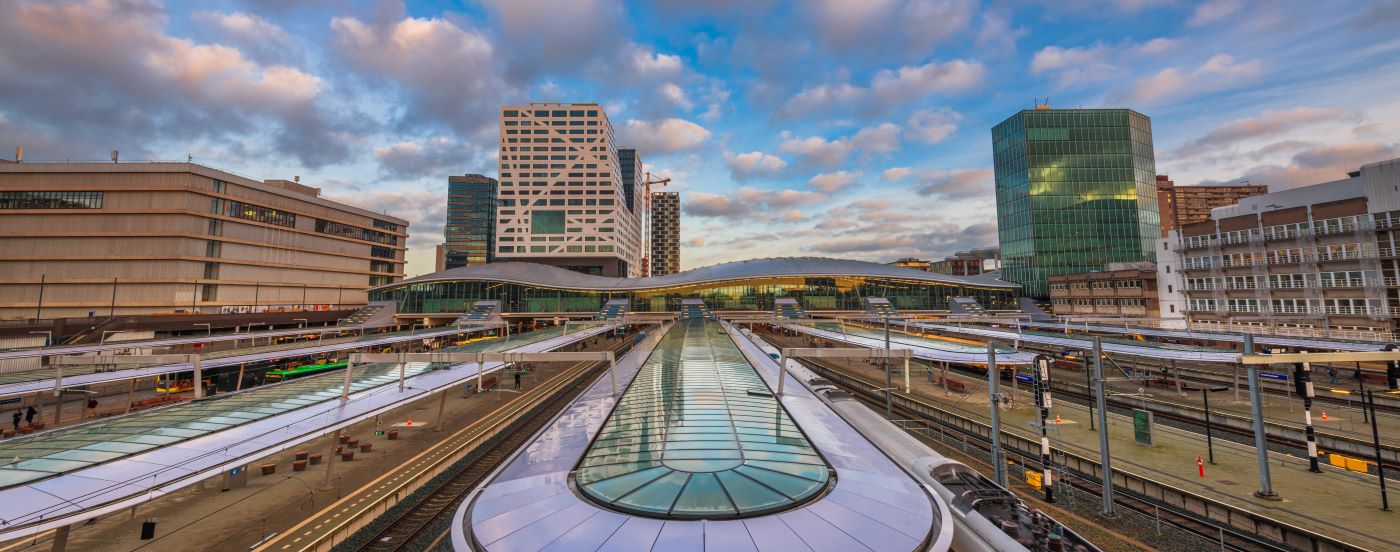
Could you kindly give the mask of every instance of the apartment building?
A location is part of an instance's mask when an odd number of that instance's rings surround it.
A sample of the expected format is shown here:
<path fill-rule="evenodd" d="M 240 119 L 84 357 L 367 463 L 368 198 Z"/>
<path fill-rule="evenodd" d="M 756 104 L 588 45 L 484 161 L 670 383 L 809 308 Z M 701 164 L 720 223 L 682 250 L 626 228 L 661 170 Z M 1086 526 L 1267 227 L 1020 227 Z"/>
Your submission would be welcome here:
<path fill-rule="evenodd" d="M 0 270 L 0 318 L 60 318 L 132 314 L 250 312 L 285 309 L 324 309 L 365 304 L 367 288 L 402 280 L 408 221 L 322 198 L 319 189 L 284 180 L 258 181 L 194 163 L 0 163 Z"/>
<path fill-rule="evenodd" d="M 1166 237 L 1169 231 L 1178 229 L 1185 225 L 1210 220 L 1213 208 L 1236 204 L 1241 199 L 1265 194 L 1269 192 L 1266 185 L 1245 183 L 1224 185 L 1177 186 L 1167 175 L 1156 175 L 1157 198 L 1161 216 L 1161 236 Z"/>
<path fill-rule="evenodd" d="M 1139 318 L 1159 316 L 1157 270 L 1153 263 L 1110 263 L 1104 271 L 1099 271 L 1051 276 L 1048 280 L 1051 300 L 1055 315 L 1066 316 L 1094 316 Z"/>
<path fill-rule="evenodd" d="M 500 203 L 496 221 L 495 247 L 497 260 L 543 263 L 589 274 L 624 277 L 641 276 L 642 246 L 641 209 L 629 207 L 613 128 L 602 106 L 595 103 L 568 103 L 534 102 L 527 105 L 502 106 L 500 119 L 499 188 Z"/>
<path fill-rule="evenodd" d="M 680 272 L 680 257 L 679 253 L 680 235 L 680 197 L 678 192 L 651 192 L 651 203 L 650 276 L 663 276 Z"/>
<path fill-rule="evenodd" d="M 1400 158 L 1364 166 L 1346 179 L 1241 199 L 1236 205 L 1213 209 L 1210 221 L 1186 225 L 1167 240 L 1179 260 L 1188 322 L 1198 328 L 1254 329 L 1271 332 L 1370 338 L 1392 336 L 1400 313 L 1400 262 L 1397 258 L 1400 234 Z"/>

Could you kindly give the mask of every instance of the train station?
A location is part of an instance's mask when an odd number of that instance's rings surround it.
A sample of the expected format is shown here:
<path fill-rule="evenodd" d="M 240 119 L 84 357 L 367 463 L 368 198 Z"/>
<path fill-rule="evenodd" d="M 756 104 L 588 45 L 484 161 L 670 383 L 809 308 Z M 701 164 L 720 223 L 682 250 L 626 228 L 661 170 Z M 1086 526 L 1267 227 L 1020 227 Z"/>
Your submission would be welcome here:
<path fill-rule="evenodd" d="M 0 446 L 0 535 L 11 549 L 80 550 L 102 542 L 121 549 L 207 538 L 256 550 L 701 550 L 1104 550 L 1120 546 L 1292 550 L 1384 550 L 1393 540 L 1380 486 L 1400 460 L 1392 348 L 1385 343 L 1090 324 L 1051 317 L 994 276 L 956 277 L 854 260 L 758 259 L 650 279 L 592 276 L 543 265 L 500 263 L 451 269 L 370 290 L 367 306 L 320 323 L 179 332 L 0 351 L 0 359 L 33 366 L 4 373 L 0 393 L 19 409 Z M 1296 354 L 1311 355 L 1307 386 L 1297 386 Z"/>

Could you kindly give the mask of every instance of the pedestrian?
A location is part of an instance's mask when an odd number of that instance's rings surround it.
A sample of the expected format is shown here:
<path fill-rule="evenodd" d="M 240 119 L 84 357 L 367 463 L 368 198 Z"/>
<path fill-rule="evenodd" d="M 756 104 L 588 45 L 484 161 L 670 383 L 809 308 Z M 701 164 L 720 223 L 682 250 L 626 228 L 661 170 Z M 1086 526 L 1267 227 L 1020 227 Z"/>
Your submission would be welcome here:
<path fill-rule="evenodd" d="M 25 420 L 28 425 L 33 425 L 34 419 L 38 415 L 38 411 L 33 405 L 29 405 L 27 409 L 25 416 Z"/>
<path fill-rule="evenodd" d="M 22 410 L 17 409 L 12 416 L 13 422 L 14 431 L 18 431 L 20 426 L 20 422 L 23 416 Z"/>
<path fill-rule="evenodd" d="M 1361 370 L 1358 365 L 1355 369 L 1352 376 L 1353 382 L 1358 383 L 1362 383 L 1362 374 Z"/>
<path fill-rule="evenodd" d="M 88 415 L 90 416 L 95 414 L 95 411 L 98 405 L 98 401 L 94 398 L 90 398 L 87 403 Z"/>
<path fill-rule="evenodd" d="M 521 370 L 516 370 L 514 373 L 514 386 L 517 390 L 521 389 Z"/>
<path fill-rule="evenodd" d="M 1328 374 L 1330 379 L 1330 383 L 1334 385 L 1339 384 L 1338 372 L 1334 366 L 1329 365 L 1328 370 Z"/>

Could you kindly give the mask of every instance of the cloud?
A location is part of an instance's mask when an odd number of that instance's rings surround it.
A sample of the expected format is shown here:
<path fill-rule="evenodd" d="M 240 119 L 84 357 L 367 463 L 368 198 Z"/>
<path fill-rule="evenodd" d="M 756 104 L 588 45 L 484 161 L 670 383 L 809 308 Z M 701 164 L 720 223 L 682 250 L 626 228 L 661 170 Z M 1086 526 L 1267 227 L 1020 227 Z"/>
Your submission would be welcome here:
<path fill-rule="evenodd" d="M 191 15 L 192 19 L 206 26 L 216 34 L 259 61 L 285 63 L 295 58 L 300 49 L 294 38 L 280 26 L 257 15 L 239 12 L 229 13 L 221 13 L 209 11 L 198 11 Z"/>
<path fill-rule="evenodd" d="M 645 154 L 667 154 L 698 149 L 710 138 L 712 132 L 697 124 L 680 118 L 669 118 L 662 120 L 628 120 L 620 132 L 622 141 L 631 147 L 635 147 Z"/>
<path fill-rule="evenodd" d="M 848 139 L 842 138 L 830 141 L 822 137 L 813 136 L 804 138 L 785 138 L 779 147 L 779 151 L 792 154 L 801 158 L 805 163 L 820 167 L 833 167 L 843 164 L 853 149 Z"/>
<path fill-rule="evenodd" d="M 700 247 L 704 246 L 705 242 L 705 238 L 702 236 L 696 236 L 689 239 L 687 243 L 693 247 Z"/>
<path fill-rule="evenodd" d="M 1034 54 L 1030 66 L 1030 73 L 1037 75 L 1049 73 L 1054 74 L 1057 87 L 1066 87 L 1075 83 L 1100 81 L 1110 79 L 1119 70 L 1109 61 L 1114 52 L 1113 48 L 1100 43 L 1091 46 L 1064 48 L 1057 46 L 1047 46 Z"/>
<path fill-rule="evenodd" d="M 443 126 L 454 131 L 458 136 L 482 136 L 483 143 L 496 135 L 498 107 L 506 102 L 504 98 L 517 96 L 519 91 L 504 82 L 496 58 L 496 47 L 484 33 L 441 18 L 393 18 L 369 23 L 352 17 L 336 17 L 329 23 L 337 51 L 349 66 L 370 80 L 389 79 L 409 98 L 402 107 L 401 126 Z"/>
<path fill-rule="evenodd" d="M 404 142 L 374 149 L 373 154 L 385 176 L 392 179 L 404 180 L 428 176 L 439 177 L 455 172 L 460 172 L 470 158 L 470 148 L 445 136 L 437 136 L 426 140 Z"/>
<path fill-rule="evenodd" d="M 234 47 L 174 37 L 166 32 L 168 19 L 161 4 L 152 0 L 103 1 L 91 0 L 64 3 L 11 2 L 0 21 L 0 83 L 6 111 L 19 117 L 31 134 L 11 137 L 19 141 L 42 141 L 44 136 L 58 138 L 56 151 L 33 151 L 35 157 L 91 159 L 113 147 L 149 159 L 153 150 L 163 146 L 187 151 L 235 148 L 245 157 L 293 157 L 312 169 L 350 156 L 345 131 L 353 127 L 353 116 L 339 117 L 324 102 L 324 79 L 305 69 L 278 63 L 262 63 Z M 262 137 L 256 146 L 247 146 L 247 139 L 255 135 Z"/>
<path fill-rule="evenodd" d="M 899 141 L 900 126 L 890 123 L 883 123 L 878 125 L 861 129 L 850 139 L 852 147 L 870 155 L 887 155 L 899 150 L 901 146 Z"/>
<path fill-rule="evenodd" d="M 1347 144 L 1314 146 L 1295 153 L 1286 165 L 1260 165 L 1246 170 L 1238 177 L 1222 182 L 1237 182 L 1243 180 L 1268 185 L 1272 192 L 1338 180 L 1346 178 L 1348 172 L 1357 170 L 1361 165 L 1382 161 L 1400 156 L 1400 144 L 1389 144 L 1381 142 L 1356 142 Z M 1202 184 L 1215 184 L 1223 181 L 1207 180 Z"/>
<path fill-rule="evenodd" d="M 993 198 L 994 189 L 992 184 L 993 170 L 989 168 L 947 170 L 935 169 L 914 169 L 906 167 L 893 167 L 882 172 L 882 181 L 911 181 L 916 192 L 921 195 L 938 196 L 949 199 Z"/>
<path fill-rule="evenodd" d="M 787 189 L 779 190 L 767 190 L 748 187 L 744 187 L 725 194 L 713 194 L 701 192 L 688 192 L 682 206 L 685 214 L 697 217 L 716 217 L 737 220 L 751 217 L 756 214 L 761 214 L 814 204 L 829 199 L 827 195 L 814 192 Z"/>
<path fill-rule="evenodd" d="M 1240 0 L 1210 0 L 1195 7 L 1192 17 L 1188 22 L 1188 26 L 1194 27 L 1206 25 L 1223 19 L 1240 11 L 1244 6 L 1244 2 Z"/>
<path fill-rule="evenodd" d="M 974 0 L 907 0 L 879 1 L 819 0 L 803 6 L 801 11 L 810 13 L 815 20 L 817 35 L 823 45 L 838 55 L 849 55 L 854 52 L 919 58 L 930 52 L 935 45 L 950 40 L 969 27 L 977 6 Z"/>
<path fill-rule="evenodd" d="M 483 0 L 482 4 L 493 18 L 500 33 L 501 55 L 506 62 L 505 76 L 509 82 L 519 85 L 545 75 L 556 78 L 581 72 L 597 59 L 628 51 L 623 7 L 613 0 Z"/>
<path fill-rule="evenodd" d="M 766 154 L 760 151 L 754 151 L 746 153 L 734 154 L 725 153 L 724 158 L 725 165 L 729 170 L 732 178 L 742 181 L 755 178 L 776 176 L 781 173 L 788 165 L 783 159 L 773 155 Z"/>
<path fill-rule="evenodd" d="M 1016 51 L 1016 41 L 1030 33 L 1023 27 L 1012 28 L 1004 15 L 988 11 L 982 14 L 980 27 L 974 43 L 979 50 L 996 55 L 1008 55 Z"/>
<path fill-rule="evenodd" d="M 875 114 L 887 112 L 907 103 L 936 94 L 947 94 L 963 92 L 981 85 L 985 77 L 985 67 L 978 61 L 952 60 L 943 62 L 935 61 L 923 65 L 903 66 L 896 69 L 883 69 L 875 73 L 867 87 L 844 83 L 806 87 L 791 97 L 782 108 L 782 114 L 789 117 L 798 117 L 812 113 L 848 108 Z"/>
<path fill-rule="evenodd" d="M 860 172 L 837 171 L 829 173 L 821 173 L 814 176 L 809 179 L 809 184 L 814 188 L 824 193 L 831 194 L 844 190 L 855 185 L 862 173 Z"/>
<path fill-rule="evenodd" d="M 1180 158 L 1210 153 L 1246 140 L 1277 135 L 1313 124 L 1337 120 L 1348 116 L 1348 111 L 1340 109 L 1300 107 L 1287 110 L 1265 110 L 1257 117 L 1236 119 L 1219 125 L 1202 136 L 1191 141 L 1171 152 L 1172 157 Z"/>
<path fill-rule="evenodd" d="M 804 219 L 805 217 L 801 211 L 797 210 L 791 210 L 784 215 L 781 220 L 785 222 L 794 222 L 799 221 Z"/>
<path fill-rule="evenodd" d="M 1205 63 L 1191 70 L 1184 70 L 1179 67 L 1169 67 L 1136 82 L 1128 93 L 1130 101 L 1147 104 L 1156 103 L 1168 99 L 1177 99 L 1247 84 L 1254 81 L 1262 72 L 1262 62 L 1258 59 L 1236 62 L 1234 58 L 1227 54 L 1218 54 L 1208 59 Z"/>
<path fill-rule="evenodd" d="M 958 128 L 958 124 L 962 119 L 962 115 L 949 109 L 939 110 L 922 110 L 914 112 L 905 124 L 905 138 L 930 145 L 940 143 L 955 132 Z"/>

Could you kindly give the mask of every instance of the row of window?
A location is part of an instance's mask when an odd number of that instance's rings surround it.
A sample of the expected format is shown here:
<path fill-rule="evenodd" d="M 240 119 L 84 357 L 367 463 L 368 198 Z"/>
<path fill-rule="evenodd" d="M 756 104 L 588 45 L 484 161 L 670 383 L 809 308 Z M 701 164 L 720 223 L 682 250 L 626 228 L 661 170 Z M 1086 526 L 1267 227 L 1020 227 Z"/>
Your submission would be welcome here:
<path fill-rule="evenodd" d="M 1383 299 L 1345 298 L 1309 299 L 1296 298 L 1272 299 L 1267 304 L 1257 299 L 1241 299 L 1220 300 L 1212 299 L 1188 299 L 1189 310 L 1195 311 L 1268 312 L 1279 314 L 1300 314 L 1315 313 L 1338 314 L 1385 314 L 1386 310 Z"/>
<path fill-rule="evenodd" d="M 1354 231 L 1371 223 L 1370 214 L 1359 215 L 1319 220 L 1320 221 L 1294 223 L 1211 234 L 1182 238 L 1186 248 L 1208 247 L 1212 242 L 1219 242 L 1226 245 L 1246 243 L 1250 240 L 1262 238 L 1268 240 L 1293 239 L 1310 232 L 1318 235 Z"/>
<path fill-rule="evenodd" d="M 1237 267 L 1270 264 L 1290 264 L 1312 260 L 1325 261 L 1350 260 L 1376 256 L 1376 252 L 1370 244 L 1355 243 L 1318 246 L 1314 248 L 1289 248 L 1259 252 L 1246 252 L 1225 254 L 1220 256 L 1208 256 L 1186 257 L 1182 266 L 1187 269 L 1205 269 L 1213 266 L 1224 267 Z"/>
<path fill-rule="evenodd" d="M 587 110 L 535 109 L 537 110 L 503 110 L 503 117 L 560 117 L 596 117 L 600 114 L 597 109 Z"/>
<path fill-rule="evenodd" d="M 1060 281 L 1052 282 L 1048 285 L 1051 291 L 1057 291 L 1078 290 L 1080 291 L 1092 289 L 1096 290 L 1117 289 L 1142 289 L 1142 279 L 1120 279 L 1118 280 L 1104 280 L 1082 281 L 1066 282 Z"/>
<path fill-rule="evenodd" d="M 1145 307 L 1146 303 L 1144 298 L 1054 298 L 1051 303 L 1057 308 L 1062 308 L 1074 306 L 1080 306 L 1084 307 L 1093 306 L 1118 307 Z"/>
<path fill-rule="evenodd" d="M 0 193 L 0 209 L 101 209 L 103 202 L 103 192 L 99 191 L 6 191 Z"/>
<path fill-rule="evenodd" d="M 611 245 L 565 245 L 564 251 L 570 253 L 611 253 L 615 251 L 615 246 Z M 536 245 L 526 246 L 522 245 L 520 246 L 499 246 L 497 250 L 501 253 L 549 253 L 551 248 L 556 248 L 559 246 L 548 246 Z"/>
<path fill-rule="evenodd" d="M 349 225 L 337 222 L 317 219 L 315 227 L 316 232 L 378 243 L 392 245 L 398 245 L 398 237 L 394 235 Z"/>
<path fill-rule="evenodd" d="M 1253 289 L 1261 287 L 1261 283 L 1267 283 L 1267 287 L 1274 289 L 1299 289 L 1317 286 L 1322 287 L 1359 287 L 1383 284 L 1379 273 L 1375 271 L 1330 271 L 1317 273 L 1315 278 L 1306 273 L 1274 274 L 1266 276 L 1227 276 L 1219 278 L 1186 278 L 1187 290 L 1238 289 Z"/>
<path fill-rule="evenodd" d="M 237 218 L 259 222 L 294 228 L 296 224 L 296 214 L 260 206 L 229 200 L 227 204 L 227 215 Z"/>

